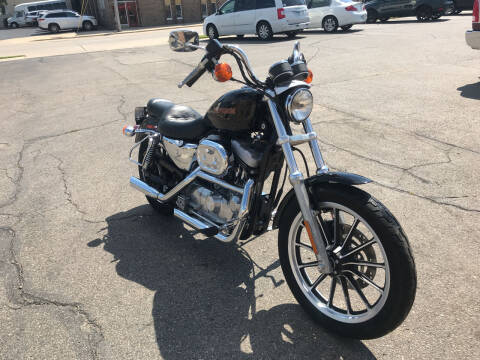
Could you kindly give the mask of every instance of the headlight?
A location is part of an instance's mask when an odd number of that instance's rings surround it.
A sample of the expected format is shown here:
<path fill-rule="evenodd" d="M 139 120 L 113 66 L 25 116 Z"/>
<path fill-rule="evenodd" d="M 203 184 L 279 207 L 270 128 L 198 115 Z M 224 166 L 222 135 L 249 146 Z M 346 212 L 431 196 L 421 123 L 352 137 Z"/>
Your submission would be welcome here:
<path fill-rule="evenodd" d="M 313 105 L 313 97 L 311 93 L 308 89 L 304 88 L 300 88 L 288 96 L 286 102 L 286 108 L 287 112 L 293 121 L 297 122 L 301 122 L 308 118 L 312 111 Z"/>

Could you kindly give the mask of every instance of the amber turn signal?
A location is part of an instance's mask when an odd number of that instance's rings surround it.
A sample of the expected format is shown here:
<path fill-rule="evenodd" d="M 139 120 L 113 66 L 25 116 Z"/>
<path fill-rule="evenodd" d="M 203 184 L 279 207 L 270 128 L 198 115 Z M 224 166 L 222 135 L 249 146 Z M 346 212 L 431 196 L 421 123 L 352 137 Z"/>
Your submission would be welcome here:
<path fill-rule="evenodd" d="M 305 80 L 306 83 L 310 84 L 313 80 L 313 74 L 311 70 L 309 68 L 308 70 L 308 75 L 306 79 Z"/>
<path fill-rule="evenodd" d="M 225 82 L 231 79 L 232 77 L 232 71 L 230 66 L 226 63 L 220 63 L 215 66 L 214 76 L 215 80 L 219 81 L 220 82 Z"/>

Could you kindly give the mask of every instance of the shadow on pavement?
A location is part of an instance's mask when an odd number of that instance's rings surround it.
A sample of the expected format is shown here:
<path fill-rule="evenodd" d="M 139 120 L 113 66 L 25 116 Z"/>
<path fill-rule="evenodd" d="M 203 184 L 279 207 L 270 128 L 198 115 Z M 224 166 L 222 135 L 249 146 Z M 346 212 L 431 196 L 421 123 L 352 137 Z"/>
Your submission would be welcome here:
<path fill-rule="evenodd" d="M 389 20 L 385 22 L 381 22 L 377 21 L 375 24 L 385 25 L 392 24 L 404 24 L 415 23 L 432 24 L 449 21 L 450 20 L 445 18 L 441 18 L 431 21 L 426 21 L 422 22 L 416 19 L 407 20 L 389 19 Z M 372 24 L 367 24 L 370 25 Z"/>
<path fill-rule="evenodd" d="M 271 40 L 261 40 L 257 37 L 255 35 L 247 36 L 240 38 L 233 36 L 223 36 L 218 39 L 221 43 L 228 44 L 232 43 L 233 44 L 237 43 L 240 44 L 271 44 L 284 42 L 291 41 L 301 40 L 305 37 L 300 34 L 293 38 L 288 37 L 280 34 L 274 36 Z M 209 39 L 204 39 L 200 41 L 203 42 L 208 43 Z"/>
<path fill-rule="evenodd" d="M 461 92 L 460 95 L 467 98 L 473 99 L 480 100 L 480 82 L 476 82 L 478 83 L 468 84 L 458 88 L 456 89 Z"/>
<path fill-rule="evenodd" d="M 284 281 L 271 275 L 270 271 L 279 267 L 278 260 L 263 269 L 254 263 L 247 252 L 240 245 L 224 244 L 214 240 L 195 240 L 178 220 L 157 215 L 145 204 L 124 213 L 118 213 L 107 218 L 107 234 L 101 239 L 92 240 L 87 246 L 94 247 L 103 244 L 103 249 L 113 255 L 118 275 L 155 291 L 152 313 L 159 351 L 164 359 L 195 359 L 215 358 L 219 359 L 286 358 L 309 358 L 336 359 L 340 358 L 375 359 L 372 353 L 359 341 L 337 337 L 321 329 L 308 318 L 297 304 L 284 304 L 275 306 L 267 310 L 256 311 L 256 299 L 264 296 L 255 286 L 255 280 L 262 277 L 271 280 L 274 286 L 280 286 Z"/>

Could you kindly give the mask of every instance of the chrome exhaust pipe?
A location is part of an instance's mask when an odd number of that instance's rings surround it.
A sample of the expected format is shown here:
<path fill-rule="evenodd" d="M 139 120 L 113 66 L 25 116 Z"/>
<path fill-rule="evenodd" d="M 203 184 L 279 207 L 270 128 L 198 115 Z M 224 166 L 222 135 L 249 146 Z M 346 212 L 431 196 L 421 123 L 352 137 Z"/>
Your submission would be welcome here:
<path fill-rule="evenodd" d="M 141 180 L 137 178 L 132 176 L 130 179 L 130 183 L 132 187 L 150 197 L 157 199 L 160 197 L 163 197 L 163 194 L 162 194 L 158 191 Z"/>
<path fill-rule="evenodd" d="M 246 217 L 250 208 L 251 196 L 254 183 L 253 179 L 248 180 L 243 189 L 227 184 L 220 180 L 212 177 L 212 178 L 216 180 L 215 182 L 229 189 L 242 193 L 241 206 L 238 221 L 231 234 L 229 235 L 225 235 L 220 232 L 213 237 L 223 242 L 228 242 L 237 241 L 246 222 Z M 161 193 L 141 180 L 132 176 L 130 179 L 131 186 L 137 190 L 148 196 L 162 201 L 170 199 L 184 187 L 191 183 L 195 177 L 199 176 L 203 178 L 205 177 L 210 180 L 210 176 L 199 171 L 200 170 L 196 170 L 166 194 Z M 206 223 L 199 219 L 195 218 L 176 208 L 174 210 L 174 216 L 178 218 L 193 228 L 200 231 L 211 228 L 212 224 Z"/>

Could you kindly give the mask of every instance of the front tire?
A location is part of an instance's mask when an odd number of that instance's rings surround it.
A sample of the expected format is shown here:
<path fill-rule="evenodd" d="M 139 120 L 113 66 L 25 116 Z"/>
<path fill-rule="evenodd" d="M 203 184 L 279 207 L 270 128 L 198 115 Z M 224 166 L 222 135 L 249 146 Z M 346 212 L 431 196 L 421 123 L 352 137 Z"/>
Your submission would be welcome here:
<path fill-rule="evenodd" d="M 12 28 L 18 28 L 19 26 L 16 22 L 12 22 L 10 26 Z"/>
<path fill-rule="evenodd" d="M 378 15 L 376 11 L 372 9 L 368 9 L 367 12 L 367 18 L 366 23 L 375 23 L 377 21 Z"/>
<path fill-rule="evenodd" d="M 84 31 L 89 31 L 93 30 L 93 26 L 92 22 L 88 21 L 84 21 L 82 26 Z"/>
<path fill-rule="evenodd" d="M 219 36 L 218 32 L 215 26 L 216 25 L 210 24 L 207 27 L 207 34 L 210 40 L 213 40 L 218 38 Z"/>
<path fill-rule="evenodd" d="M 414 261 L 406 236 L 395 218 L 379 201 L 357 188 L 338 184 L 321 185 L 313 189 L 315 199 L 322 199 L 315 202 L 315 209 L 319 211 L 318 216 L 328 242 L 327 251 L 334 267 L 334 273 L 330 275 L 321 273 L 316 266 L 317 262 L 303 224 L 303 218 L 295 198 L 287 206 L 281 218 L 278 243 L 281 266 L 287 282 L 294 296 L 307 313 L 321 325 L 343 336 L 361 339 L 377 338 L 390 332 L 402 323 L 412 306 L 416 290 L 416 274 Z"/>

